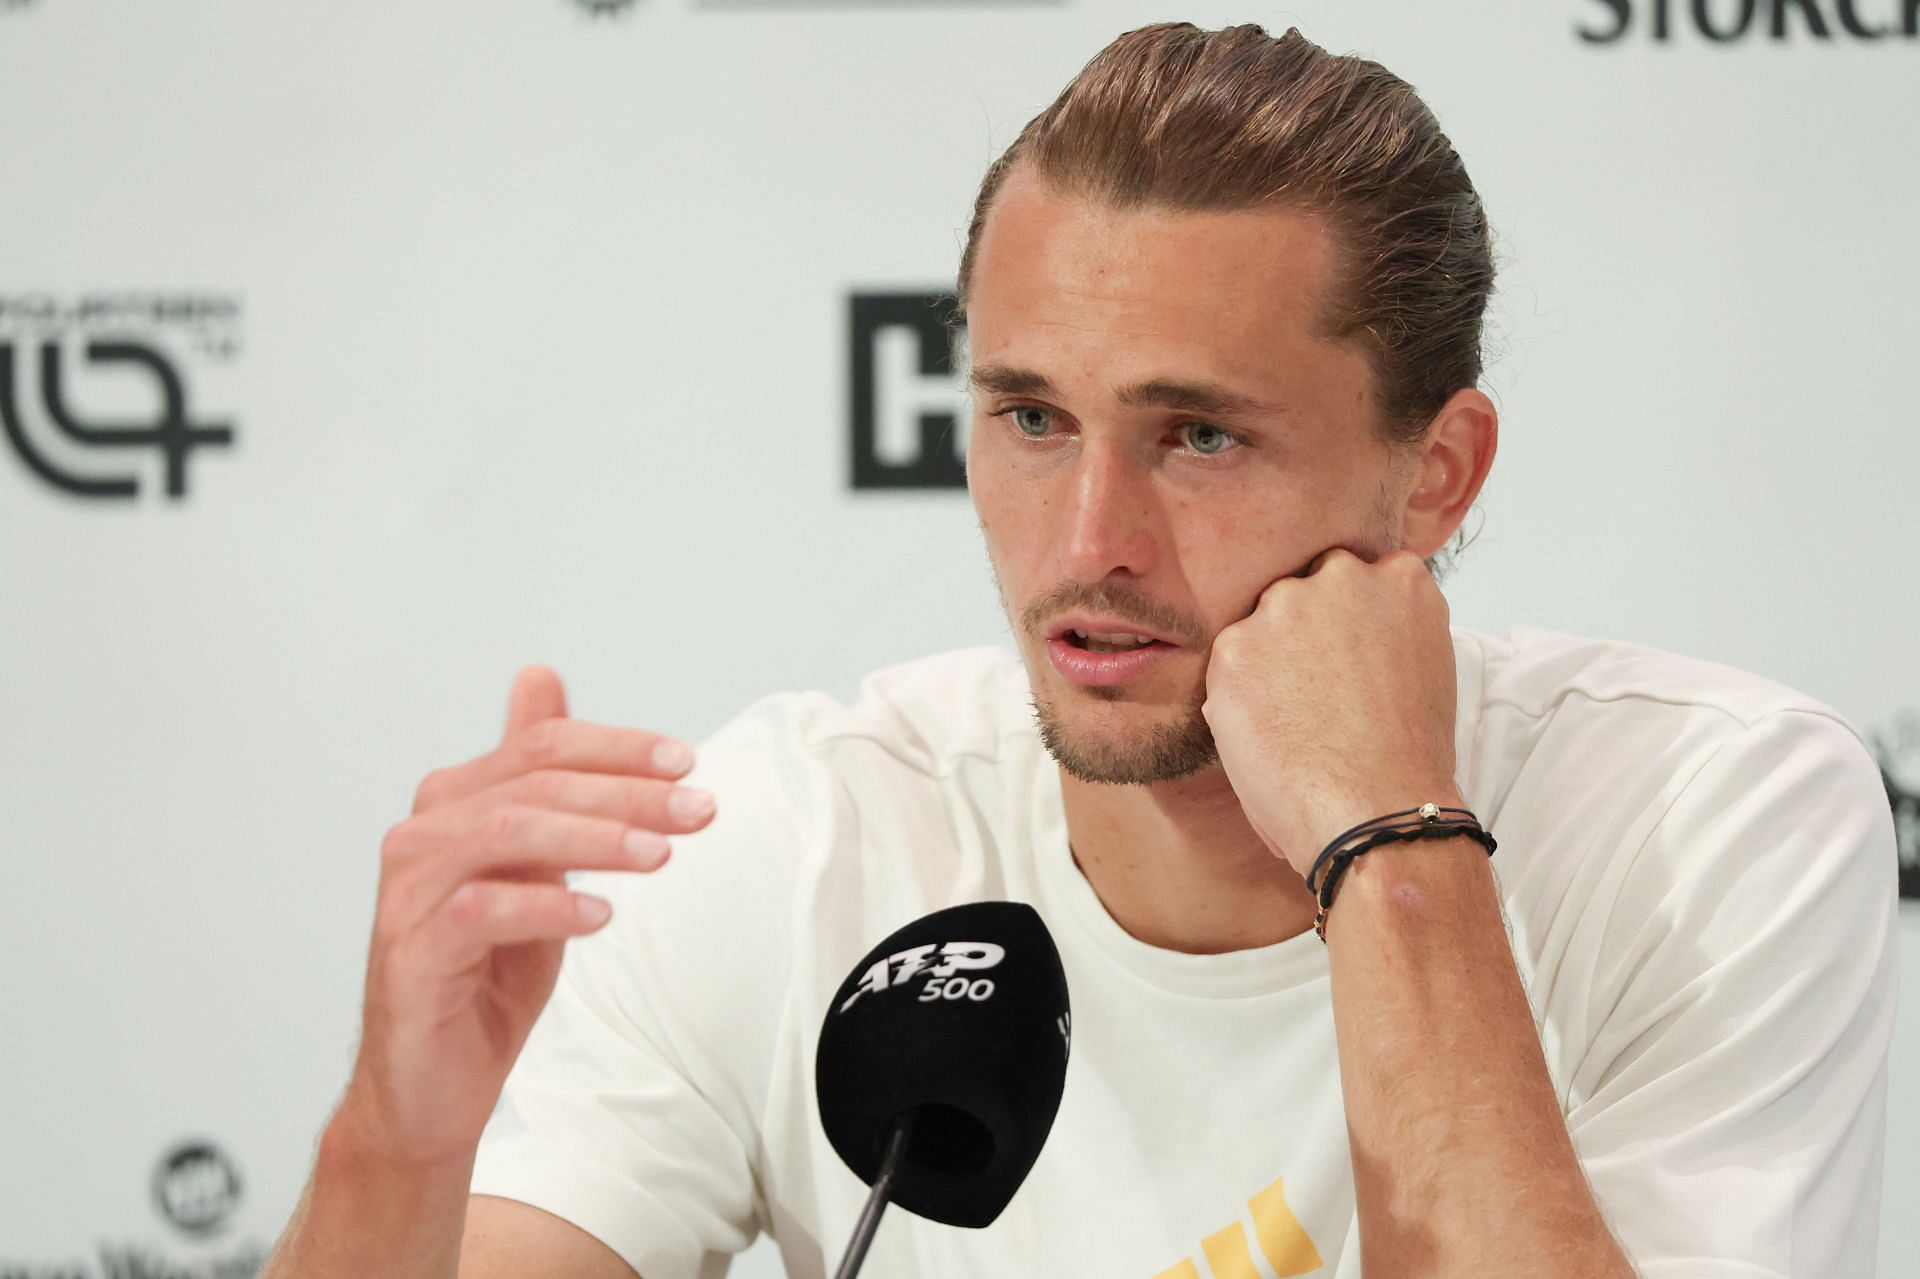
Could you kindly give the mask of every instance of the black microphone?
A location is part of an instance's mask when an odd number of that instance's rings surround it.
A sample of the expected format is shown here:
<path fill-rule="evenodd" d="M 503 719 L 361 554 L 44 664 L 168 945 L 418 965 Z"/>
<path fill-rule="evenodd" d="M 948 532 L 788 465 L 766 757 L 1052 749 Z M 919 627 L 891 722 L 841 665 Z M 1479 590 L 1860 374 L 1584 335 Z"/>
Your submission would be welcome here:
<path fill-rule="evenodd" d="M 841 984 L 825 1019 L 816 1056 L 816 1089 L 823 1126 L 831 1145 L 852 1171 L 873 1188 L 836 1279 L 852 1279 L 888 1200 L 924 1218 L 974 1229 L 990 1224 L 1008 1204 L 1040 1154 L 1062 1098 L 1070 1040 L 1070 1010 L 1060 955 L 1038 913 L 1024 903 L 989 901 L 954 906 L 916 920 L 881 941 Z"/>

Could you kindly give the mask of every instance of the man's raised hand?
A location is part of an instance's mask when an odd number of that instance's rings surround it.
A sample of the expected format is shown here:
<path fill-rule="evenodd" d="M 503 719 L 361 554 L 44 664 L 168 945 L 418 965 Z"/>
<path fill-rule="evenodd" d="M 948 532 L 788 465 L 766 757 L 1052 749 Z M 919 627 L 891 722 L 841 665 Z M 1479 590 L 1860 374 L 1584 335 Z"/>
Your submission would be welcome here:
<path fill-rule="evenodd" d="M 560 677 L 547 667 L 530 666 L 517 673 L 502 741 L 485 755 L 428 774 L 416 791 L 413 812 L 386 833 L 368 967 L 360 1055 L 335 1122 L 346 1126 L 352 1146 L 371 1157 L 421 1166 L 470 1159 L 519 1052 L 556 983 L 566 939 L 598 930 L 611 915 L 608 901 L 570 890 L 564 876 L 574 870 L 655 871 L 669 859 L 669 834 L 698 830 L 713 818 L 713 797 L 674 784 L 694 763 L 687 745 L 654 733 L 569 719 Z"/>

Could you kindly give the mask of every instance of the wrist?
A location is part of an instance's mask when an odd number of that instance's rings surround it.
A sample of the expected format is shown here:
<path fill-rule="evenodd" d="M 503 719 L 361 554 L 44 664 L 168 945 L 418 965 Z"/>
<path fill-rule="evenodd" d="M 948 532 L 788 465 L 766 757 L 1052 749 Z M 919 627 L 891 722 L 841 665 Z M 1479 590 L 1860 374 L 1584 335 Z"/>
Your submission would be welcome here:
<path fill-rule="evenodd" d="M 350 1097 L 339 1105 L 323 1131 L 318 1158 L 327 1168 L 372 1181 L 416 1185 L 435 1184 L 456 1180 L 469 1180 L 478 1147 L 446 1156 L 425 1158 L 414 1157 L 390 1147 L 380 1128 Z"/>
<path fill-rule="evenodd" d="M 471 1175 L 471 1159 L 429 1165 L 400 1163 L 366 1148 L 343 1105 L 322 1131 L 313 1172 L 276 1247 L 261 1271 L 261 1279 L 339 1279 L 377 1274 L 412 1279 L 455 1279 L 459 1267 Z"/>
<path fill-rule="evenodd" d="M 1313 850 L 1315 856 L 1343 832 L 1365 823 L 1369 823 L 1393 813 L 1419 809 L 1423 804 L 1432 803 L 1442 808 L 1465 809 L 1467 805 L 1456 784 L 1449 780 L 1444 782 L 1412 782 L 1370 787 L 1365 791 L 1348 792 L 1324 807 L 1325 818 L 1315 823 L 1314 835 L 1317 840 Z"/>
<path fill-rule="evenodd" d="M 326 1277 L 381 1273 L 450 1279 L 457 1270 L 475 1154 L 435 1161 L 406 1160 L 385 1150 L 348 1102 L 342 1104 L 322 1132 L 311 1182 L 289 1239 L 282 1245 L 290 1264 L 269 1274 Z"/>
<path fill-rule="evenodd" d="M 1331 948 L 1337 940 L 1383 939 L 1417 948 L 1433 944 L 1436 934 L 1452 934 L 1467 924 L 1476 910 L 1487 910 L 1499 921 L 1497 890 L 1485 846 L 1467 835 L 1382 844 L 1351 860 L 1338 882 L 1326 924 L 1325 938 Z"/>

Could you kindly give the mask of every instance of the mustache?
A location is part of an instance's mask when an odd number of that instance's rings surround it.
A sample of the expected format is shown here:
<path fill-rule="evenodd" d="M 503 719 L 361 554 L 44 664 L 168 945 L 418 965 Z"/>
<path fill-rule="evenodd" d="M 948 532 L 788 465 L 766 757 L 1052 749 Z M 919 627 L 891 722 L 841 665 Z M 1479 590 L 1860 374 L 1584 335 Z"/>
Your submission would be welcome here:
<path fill-rule="evenodd" d="M 1066 611 L 1079 610 L 1103 613 L 1176 638 L 1183 645 L 1200 647 L 1212 637 L 1196 620 L 1151 600 L 1143 594 L 1122 586 L 1096 586 L 1068 584 L 1055 589 L 1023 611 L 1022 622 L 1029 632 L 1039 632 L 1048 619 Z"/>

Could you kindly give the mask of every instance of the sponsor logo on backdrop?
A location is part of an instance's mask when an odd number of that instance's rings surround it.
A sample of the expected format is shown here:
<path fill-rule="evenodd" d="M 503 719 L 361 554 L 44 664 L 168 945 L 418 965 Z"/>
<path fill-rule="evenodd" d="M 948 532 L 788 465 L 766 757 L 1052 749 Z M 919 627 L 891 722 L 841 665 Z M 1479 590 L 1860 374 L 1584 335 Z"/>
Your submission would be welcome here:
<path fill-rule="evenodd" d="M 856 292 L 850 299 L 851 476 L 853 489 L 965 489 L 965 431 L 968 418 L 966 395 L 955 369 L 956 346 L 965 340 L 955 299 L 949 292 Z"/>
<path fill-rule="evenodd" d="M 738 9 L 742 8 L 787 9 L 886 8 L 913 9 L 932 7 L 1061 7 L 1067 0 L 687 0 L 689 7 L 697 9 Z M 634 7 L 639 0 L 571 0 L 572 3 L 596 16 L 615 15 Z M 0 9 L 9 3 L 26 3 L 28 0 L 0 0 Z"/>
<path fill-rule="evenodd" d="M 241 1201 L 243 1182 L 236 1163 L 218 1146 L 202 1139 L 179 1143 L 163 1153 L 149 1174 L 155 1215 L 181 1237 L 172 1244 L 127 1242 L 125 1230 L 115 1230 L 113 1239 L 96 1244 L 97 1264 L 70 1254 L 55 1259 L 24 1260 L 0 1254 L 0 1279 L 252 1279 L 260 1273 L 272 1251 L 270 1245 L 257 1239 L 225 1244 L 217 1241 Z"/>
<path fill-rule="evenodd" d="M 241 1198 L 241 1181 L 236 1167 L 219 1148 L 205 1141 L 184 1144 L 167 1153 L 155 1168 L 152 1180 L 153 1197 L 163 1217 L 185 1234 L 198 1236 L 214 1233 L 224 1225 Z"/>
<path fill-rule="evenodd" d="M 1898 853 L 1900 896 L 1920 900 L 1920 713 L 1907 712 L 1896 718 L 1889 730 L 1869 733 L 1893 815 Z"/>
<path fill-rule="evenodd" d="M 0 15 L 28 7 L 34 0 L 0 0 Z"/>
<path fill-rule="evenodd" d="M 1803 43 L 1920 40 L 1920 0 L 1580 0 L 1584 16 L 1574 29 L 1583 40 L 1601 45 L 1636 39 L 1664 42 L 1685 38 L 1720 43 L 1771 41 Z"/>
<path fill-rule="evenodd" d="M 64 297 L 46 294 L 0 295 L 0 430 L 20 465 L 51 488 L 84 500 L 132 500 L 144 490 L 140 466 L 128 464 L 132 455 L 148 454 L 147 471 L 159 471 L 166 496 L 179 501 L 188 494 L 189 469 L 202 449 L 231 447 L 235 436 L 231 421 L 209 416 L 200 406 L 203 390 L 230 377 L 240 354 L 241 303 L 235 296 L 203 294 L 111 293 Z"/>
<path fill-rule="evenodd" d="M 862 9 L 1019 8 L 1064 7 L 1068 0 L 688 0 L 692 7 L 710 9 L 775 9 L 780 10 L 857 8 Z"/>

